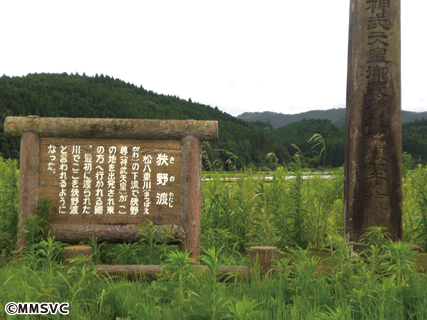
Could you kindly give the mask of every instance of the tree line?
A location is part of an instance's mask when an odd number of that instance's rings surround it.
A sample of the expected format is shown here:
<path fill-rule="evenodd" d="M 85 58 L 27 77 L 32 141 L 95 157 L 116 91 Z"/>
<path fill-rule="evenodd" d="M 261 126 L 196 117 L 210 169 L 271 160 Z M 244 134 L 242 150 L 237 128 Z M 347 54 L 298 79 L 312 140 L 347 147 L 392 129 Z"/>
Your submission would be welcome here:
<path fill-rule="evenodd" d="M 345 128 L 334 124 L 329 120 L 312 119 L 296 122 L 273 130 L 273 126 L 266 121 L 246 122 L 212 107 L 174 96 L 159 94 L 109 76 L 97 75 L 89 78 L 84 74 L 32 74 L 22 77 L 1 76 L 0 81 L 0 108 L 1 120 L 0 127 L 0 157 L 19 159 L 19 139 L 5 138 L 3 130 L 4 119 L 8 116 L 19 116 L 36 115 L 46 117 L 120 118 L 139 119 L 173 119 L 218 120 L 219 138 L 217 143 L 204 144 L 204 163 L 205 168 L 221 167 L 226 170 L 266 167 L 273 168 L 278 165 L 289 165 L 295 152 L 301 153 L 305 165 L 309 167 L 338 167 L 344 165 L 344 144 Z M 402 132 L 403 150 L 413 156 L 415 163 L 423 163 L 427 158 L 427 119 L 404 124 Z M 321 140 L 309 140 L 315 134 L 321 134 Z"/>

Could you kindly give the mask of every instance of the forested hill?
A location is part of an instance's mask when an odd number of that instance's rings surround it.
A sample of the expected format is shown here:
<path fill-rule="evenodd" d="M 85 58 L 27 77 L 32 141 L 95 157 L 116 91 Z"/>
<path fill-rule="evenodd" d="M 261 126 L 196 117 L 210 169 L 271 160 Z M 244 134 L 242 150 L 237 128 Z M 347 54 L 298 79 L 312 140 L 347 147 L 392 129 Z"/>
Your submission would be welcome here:
<path fill-rule="evenodd" d="M 270 133 L 275 145 L 275 152 L 279 163 L 289 163 L 290 157 L 300 150 L 303 156 L 303 160 L 308 167 L 314 167 L 323 166 L 336 167 L 344 165 L 344 151 L 345 131 L 344 127 L 338 126 L 334 124 L 329 120 L 310 119 L 292 123 L 288 125 L 278 128 Z M 326 144 L 323 144 L 320 139 L 316 141 L 313 139 L 309 141 L 315 134 L 320 134 Z M 325 151 L 319 154 L 325 145 Z"/>
<path fill-rule="evenodd" d="M 344 165 L 345 127 L 335 125 L 329 120 L 310 119 L 292 123 L 274 130 L 270 132 L 271 137 L 274 144 L 274 151 L 278 159 L 278 163 L 290 163 L 290 156 L 300 151 L 292 145 L 294 145 L 300 149 L 303 156 L 303 163 L 309 167 L 317 167 L 319 166 L 336 167 Z M 402 124 L 402 151 L 411 155 L 414 160 L 414 164 L 425 164 L 427 159 L 427 120 L 423 120 Z M 309 141 L 315 134 L 319 134 L 323 137 L 317 140 L 313 139 Z M 264 122 L 264 130 L 269 129 Z M 254 124 L 262 127 L 260 122 Z M 320 153 L 324 146 L 325 149 L 320 156 Z"/>
<path fill-rule="evenodd" d="M 88 77 L 84 75 L 69 75 L 65 74 L 33 74 L 22 77 L 11 77 L 4 76 L 0 78 L 0 158 L 19 158 L 19 139 L 5 139 L 3 129 L 4 119 L 8 116 L 19 116 L 36 115 L 48 117 L 130 118 L 139 119 L 178 119 L 217 120 L 219 124 L 219 142 L 208 145 L 204 144 L 204 149 L 211 162 L 222 164 L 224 169 L 239 169 L 244 166 L 248 167 L 252 165 L 256 167 L 265 166 L 274 167 L 275 159 L 266 160 L 267 154 L 274 152 L 277 158 L 277 164 L 289 164 L 291 157 L 299 150 L 291 145 L 296 145 L 303 154 L 303 162 L 310 167 L 326 166 L 333 167 L 342 166 L 344 162 L 344 142 L 345 132 L 344 127 L 335 125 L 329 120 L 310 119 L 292 123 L 274 130 L 271 123 L 258 121 L 249 123 L 209 106 L 184 100 L 174 96 L 161 95 L 107 76 Z M 403 150 L 412 155 L 416 163 L 424 163 L 427 159 L 427 120 L 403 124 L 402 137 Z M 319 134 L 323 137 L 326 152 L 319 154 L 323 146 L 321 140 L 308 142 L 314 134 Z M 210 162 L 205 160 L 204 166 Z M 312 147 L 319 142 L 318 147 Z"/>
<path fill-rule="evenodd" d="M 127 118 L 140 119 L 178 119 L 217 120 L 219 125 L 219 141 L 206 150 L 213 152 L 211 159 L 217 159 L 229 167 L 235 165 L 239 168 L 244 164 L 248 165 L 252 163 L 258 166 L 262 165 L 265 155 L 273 149 L 271 140 L 266 132 L 253 126 L 246 122 L 209 106 L 184 100 L 174 96 L 168 96 L 155 93 L 111 77 L 102 75 L 93 77 L 82 75 L 70 75 L 65 74 L 31 74 L 24 77 L 10 77 L 4 76 L 0 78 L 0 112 L 1 116 L 0 131 L 0 156 L 7 158 L 18 158 L 19 152 L 19 139 L 5 139 L 3 131 L 4 119 L 8 116 L 20 116 L 35 115 L 47 117 Z M 226 163 L 231 156 L 230 152 L 240 159 Z"/>

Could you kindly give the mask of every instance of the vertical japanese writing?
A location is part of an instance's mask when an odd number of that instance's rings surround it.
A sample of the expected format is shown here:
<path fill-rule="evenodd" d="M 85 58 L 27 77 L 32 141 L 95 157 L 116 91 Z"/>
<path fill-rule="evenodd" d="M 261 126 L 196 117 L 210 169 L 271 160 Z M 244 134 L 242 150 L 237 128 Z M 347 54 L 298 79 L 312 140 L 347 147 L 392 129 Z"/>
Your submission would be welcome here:
<path fill-rule="evenodd" d="M 179 176 L 180 160 L 174 160 L 179 151 L 177 144 L 172 151 L 154 151 L 160 149 L 155 142 L 141 142 L 134 140 L 127 145 L 119 144 L 118 140 L 110 141 L 104 139 L 88 142 L 64 138 L 56 142 L 51 138 L 44 138 L 41 157 L 43 162 L 42 176 L 40 182 L 43 194 L 47 194 L 53 200 L 58 209 L 55 214 L 80 215 L 93 215 L 98 217 L 89 218 L 85 221 L 99 221 L 103 220 L 118 221 L 129 217 L 136 218 L 140 215 L 175 213 L 179 211 L 180 183 Z M 115 218 L 101 218 L 100 215 L 119 215 Z"/>
<path fill-rule="evenodd" d="M 89 152 L 84 155 L 84 164 L 83 168 L 84 172 L 83 179 L 83 192 L 84 196 L 83 201 L 83 208 L 82 213 L 85 214 L 90 214 L 91 207 L 91 203 L 90 199 L 91 193 L 92 180 L 90 175 L 92 170 L 92 156 Z"/>
<path fill-rule="evenodd" d="M 128 158 L 127 153 L 128 155 L 128 147 L 126 146 L 121 146 L 120 149 L 120 170 L 119 191 L 119 214 L 126 214 L 126 204 L 128 196 L 127 189 L 127 174 L 128 174 L 127 170 Z"/>
<path fill-rule="evenodd" d="M 173 200 L 174 194 L 171 192 L 157 192 L 156 195 L 156 205 L 164 206 L 173 207 Z M 172 166 L 175 160 L 173 156 L 169 157 L 167 154 L 159 153 L 156 159 L 157 166 L 161 167 L 165 167 L 169 166 L 169 162 Z M 166 186 L 168 181 L 172 182 L 176 179 L 173 176 L 169 177 L 168 173 L 158 173 L 156 177 L 158 186 Z"/>
<path fill-rule="evenodd" d="M 139 200 L 138 196 L 139 192 L 139 181 L 138 183 L 139 170 L 140 166 L 138 162 L 139 160 L 139 155 L 140 147 L 133 147 L 132 150 L 132 156 L 131 160 L 132 160 L 131 172 L 132 176 L 131 185 L 130 189 L 131 189 L 132 196 L 130 199 L 130 215 L 136 215 L 139 211 Z"/>
<path fill-rule="evenodd" d="M 365 116 L 365 143 L 363 156 L 366 175 L 365 176 L 366 181 L 371 187 L 365 199 L 365 208 L 371 210 L 389 210 L 389 198 L 387 190 L 388 178 L 387 171 L 388 153 L 387 137 L 389 133 L 389 125 L 388 108 L 392 98 L 388 96 L 390 91 L 388 80 L 389 68 L 390 61 L 387 56 L 387 51 L 390 42 L 389 35 L 390 26 L 386 9 L 390 7 L 390 0 L 366 0 L 366 9 L 369 13 L 367 24 L 368 35 L 366 39 L 366 44 L 369 52 L 368 56 L 366 74 L 367 83 L 365 93 L 363 99 L 363 105 Z"/>
<path fill-rule="evenodd" d="M 67 166 L 68 157 L 67 146 L 61 146 L 60 149 L 61 149 L 60 154 L 60 164 L 59 168 L 60 172 L 59 177 L 59 183 L 61 190 L 59 193 L 60 201 L 60 205 L 58 208 L 60 214 L 65 214 L 66 205 L 66 201 L 65 199 L 66 195 L 67 179 L 67 174 L 68 164 Z"/>
<path fill-rule="evenodd" d="M 157 193 L 156 196 L 157 201 L 156 202 L 157 205 L 163 205 L 167 206 L 171 208 L 173 207 L 173 200 L 174 194 L 171 192 L 163 192 L 161 193 Z"/>
<path fill-rule="evenodd" d="M 50 145 L 48 147 L 49 162 L 47 164 L 47 170 L 52 172 L 54 175 L 56 172 L 55 165 L 56 155 L 55 157 L 56 151 L 56 146 Z"/>
<path fill-rule="evenodd" d="M 143 183 L 142 190 L 144 198 L 143 210 L 143 214 L 149 214 L 149 210 L 151 203 L 150 199 L 151 185 L 151 170 L 150 166 L 152 162 L 152 156 L 150 155 L 144 155 L 142 161 L 144 165 L 143 174 Z"/>
<path fill-rule="evenodd" d="M 168 162 L 168 156 L 165 154 L 161 153 L 159 154 L 158 155 L 156 161 L 157 166 L 161 166 L 163 165 L 168 166 L 167 160 Z"/>
<path fill-rule="evenodd" d="M 371 10 L 371 13 L 374 13 L 379 10 L 383 12 L 383 13 L 385 12 L 385 8 L 389 8 L 390 6 L 390 0 L 367 0 L 366 3 L 367 5 L 366 10 Z"/>
<path fill-rule="evenodd" d="M 105 148 L 102 146 L 98 146 L 97 149 L 96 159 L 95 162 L 96 166 L 95 181 L 95 189 L 96 187 L 95 196 L 95 201 L 94 214 L 103 214 L 104 212 L 104 208 L 102 199 L 103 195 L 103 190 L 104 184 L 103 180 L 104 174 L 104 170 L 101 164 L 103 164 L 105 160 L 105 154 L 104 156 Z"/>
<path fill-rule="evenodd" d="M 81 150 L 80 146 L 74 145 L 72 147 L 72 156 L 73 160 L 72 165 L 72 176 L 70 196 L 70 214 L 71 214 L 75 215 L 79 213 L 78 209 L 79 199 L 79 163 L 81 158 L 80 154 Z"/>
<path fill-rule="evenodd" d="M 165 186 L 168 181 L 169 181 L 168 174 L 169 173 L 157 173 L 157 185 L 161 185 Z"/>
<path fill-rule="evenodd" d="M 108 197 L 107 202 L 107 206 L 106 208 L 107 214 L 114 214 L 115 206 L 114 196 L 115 194 L 115 165 L 117 160 L 116 153 L 117 149 L 115 146 L 111 146 L 109 149 L 108 164 L 108 176 L 107 185 L 108 191 L 107 195 Z"/>

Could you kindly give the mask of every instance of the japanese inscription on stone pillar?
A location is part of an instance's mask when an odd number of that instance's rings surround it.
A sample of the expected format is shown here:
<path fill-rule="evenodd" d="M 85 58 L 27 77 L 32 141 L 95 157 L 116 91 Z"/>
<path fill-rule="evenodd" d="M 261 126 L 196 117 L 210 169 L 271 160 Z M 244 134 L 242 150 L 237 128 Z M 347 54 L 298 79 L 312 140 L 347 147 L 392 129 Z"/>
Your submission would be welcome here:
<path fill-rule="evenodd" d="M 344 215 L 344 231 L 350 241 L 357 241 L 369 226 L 385 226 L 394 241 L 401 238 L 401 120 L 400 65 L 400 0 L 351 0 L 350 19 L 346 122 L 345 190 Z"/>

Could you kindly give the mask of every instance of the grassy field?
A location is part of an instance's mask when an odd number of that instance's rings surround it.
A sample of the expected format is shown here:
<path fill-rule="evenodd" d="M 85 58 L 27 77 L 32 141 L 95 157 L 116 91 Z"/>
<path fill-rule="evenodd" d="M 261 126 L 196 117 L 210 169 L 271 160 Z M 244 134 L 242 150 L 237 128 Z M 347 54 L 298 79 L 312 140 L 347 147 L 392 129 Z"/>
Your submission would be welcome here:
<path fill-rule="evenodd" d="M 373 229 L 366 235 L 367 243 L 363 256 L 354 256 L 343 242 L 343 169 L 332 172 L 338 178 L 326 180 L 319 177 L 303 180 L 303 170 L 296 157 L 296 164 L 288 170 L 281 168 L 267 174 L 274 177 L 269 184 L 255 178 L 261 173 L 249 171 L 233 175 L 237 180 L 227 184 L 220 180 L 229 174 L 203 174 L 213 179 L 202 183 L 202 263 L 209 267 L 203 274 L 194 270 L 187 255 L 166 244 L 167 240 L 157 235 L 155 225 L 146 225 L 147 236 L 137 244 L 105 244 L 93 239 L 87 243 L 94 249 L 93 263 L 78 258 L 72 266 L 64 266 L 62 260 L 62 244 L 46 236 L 46 205 L 41 202 L 37 216 L 28 222 L 27 235 L 30 242 L 19 257 L 14 253 L 16 240 L 19 180 L 17 162 L 0 159 L 0 318 L 7 318 L 3 307 L 9 302 L 70 302 L 70 319 L 427 319 L 427 279 L 420 267 L 420 257 L 407 247 L 411 244 L 427 247 L 427 194 L 424 188 L 427 183 L 427 167 L 418 167 L 407 172 L 403 180 L 403 242 L 391 243 L 381 229 Z M 260 277 L 255 271 L 251 279 L 232 278 L 227 281 L 217 281 L 218 265 L 248 265 L 248 247 L 262 245 L 277 246 L 281 253 L 275 276 Z M 166 272 L 156 281 L 142 277 L 132 280 L 121 278 L 102 277 L 97 274 L 94 264 L 161 264 Z M 329 248 L 325 255 L 313 253 L 318 248 Z M 30 319 L 22 314 L 15 319 Z M 285 179 L 292 174 L 295 179 Z"/>

